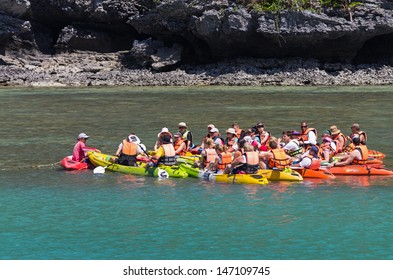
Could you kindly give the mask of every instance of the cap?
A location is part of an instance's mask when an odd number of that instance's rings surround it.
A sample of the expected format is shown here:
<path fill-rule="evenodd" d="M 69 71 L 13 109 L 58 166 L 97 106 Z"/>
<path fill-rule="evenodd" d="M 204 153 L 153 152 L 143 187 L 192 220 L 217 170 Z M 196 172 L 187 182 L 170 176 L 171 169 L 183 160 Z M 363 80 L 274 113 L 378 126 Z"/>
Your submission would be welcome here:
<path fill-rule="evenodd" d="M 234 128 L 228 128 L 230 129 L 226 130 L 226 133 L 228 133 L 236 135 L 236 132 Z"/>
<path fill-rule="evenodd" d="M 78 136 L 78 140 L 81 139 L 86 139 L 90 137 L 84 133 L 80 133 Z"/>
<path fill-rule="evenodd" d="M 314 157 L 317 158 L 318 158 L 318 154 L 319 150 L 317 146 L 313 145 L 312 145 L 310 149 L 310 151 L 313 151 L 314 153 Z"/>
<path fill-rule="evenodd" d="M 338 126 L 334 125 L 330 127 L 331 136 L 332 135 L 339 134 L 341 131 L 336 127 Z"/>
<path fill-rule="evenodd" d="M 260 122 L 255 126 L 258 127 L 264 127 L 264 124 L 261 122 Z"/>
<path fill-rule="evenodd" d="M 185 122 L 180 122 L 178 125 L 178 127 L 186 127 L 187 129 L 187 126 Z"/>
<path fill-rule="evenodd" d="M 137 144 L 140 144 L 141 141 L 140 140 L 136 135 L 130 134 L 128 137 L 129 141 Z"/>
<path fill-rule="evenodd" d="M 219 132 L 219 130 L 217 128 L 213 127 L 212 130 L 211 128 L 209 132 L 214 133 L 215 132 Z"/>
<path fill-rule="evenodd" d="M 292 130 L 292 135 L 300 135 L 300 132 L 299 132 L 295 130 L 293 132 Z"/>
<path fill-rule="evenodd" d="M 323 134 L 331 135 L 331 131 L 328 129 L 327 129 L 323 131 Z"/>
<path fill-rule="evenodd" d="M 161 131 L 158 135 L 159 138 L 161 134 L 162 133 L 168 133 L 169 131 L 167 127 L 163 127 Z"/>
<path fill-rule="evenodd" d="M 176 132 L 174 135 L 174 137 L 180 137 L 183 135 L 179 132 Z"/>

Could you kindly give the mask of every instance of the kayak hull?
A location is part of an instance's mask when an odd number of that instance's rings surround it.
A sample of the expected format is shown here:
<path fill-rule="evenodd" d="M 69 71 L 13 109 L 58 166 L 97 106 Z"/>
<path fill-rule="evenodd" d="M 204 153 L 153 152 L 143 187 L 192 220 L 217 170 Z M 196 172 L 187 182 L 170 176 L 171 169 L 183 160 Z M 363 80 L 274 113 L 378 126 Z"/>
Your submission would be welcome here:
<path fill-rule="evenodd" d="M 159 177 L 159 171 L 164 170 L 168 173 L 169 177 L 180 178 L 184 178 L 188 177 L 188 173 L 178 167 L 180 166 L 167 166 L 163 165 L 155 166 L 149 166 L 145 163 L 138 163 L 138 166 L 127 166 L 114 163 L 110 160 L 116 157 L 110 155 L 94 152 L 88 152 L 89 159 L 94 166 L 97 167 L 99 166 L 106 167 L 106 169 L 111 171 L 129 174 L 155 177 Z"/>
<path fill-rule="evenodd" d="M 224 183 L 231 184 L 246 184 L 267 185 L 268 181 L 265 176 L 258 174 L 218 174 L 208 171 L 205 172 L 186 163 L 180 163 L 180 167 L 188 173 L 189 177 L 199 178 L 203 180 L 214 182 Z"/>
<path fill-rule="evenodd" d="M 329 170 L 332 174 L 337 175 L 356 175 L 365 176 L 378 175 L 382 176 L 393 175 L 393 171 L 384 168 L 380 165 L 349 165 L 345 166 L 339 166 L 331 167 Z"/>
<path fill-rule="evenodd" d="M 326 179 L 334 179 L 335 177 L 336 176 L 329 171 L 325 169 L 316 169 L 318 170 L 304 168 L 300 167 L 301 168 L 291 168 L 296 172 L 297 172 L 304 178 Z"/>
<path fill-rule="evenodd" d="M 88 164 L 85 162 L 80 162 L 72 160 L 72 156 L 67 156 L 61 160 L 60 164 L 64 169 L 69 170 L 81 170 L 86 169 L 88 168 Z"/>
<path fill-rule="evenodd" d="M 292 170 L 284 171 L 268 169 L 259 169 L 257 174 L 263 175 L 270 181 L 303 181 L 303 177 L 299 173 Z"/>

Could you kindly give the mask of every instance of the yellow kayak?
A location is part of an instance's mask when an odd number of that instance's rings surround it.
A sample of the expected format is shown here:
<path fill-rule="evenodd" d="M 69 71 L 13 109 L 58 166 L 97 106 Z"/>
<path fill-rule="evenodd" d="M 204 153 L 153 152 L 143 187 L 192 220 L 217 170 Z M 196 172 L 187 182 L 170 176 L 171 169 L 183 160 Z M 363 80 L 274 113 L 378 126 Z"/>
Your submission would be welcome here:
<path fill-rule="evenodd" d="M 263 169 L 259 169 L 257 174 L 263 175 L 270 181 L 303 181 L 303 177 L 297 172 L 294 171 L 290 169 L 289 170 L 285 170 L 279 171 L 281 170 Z"/>

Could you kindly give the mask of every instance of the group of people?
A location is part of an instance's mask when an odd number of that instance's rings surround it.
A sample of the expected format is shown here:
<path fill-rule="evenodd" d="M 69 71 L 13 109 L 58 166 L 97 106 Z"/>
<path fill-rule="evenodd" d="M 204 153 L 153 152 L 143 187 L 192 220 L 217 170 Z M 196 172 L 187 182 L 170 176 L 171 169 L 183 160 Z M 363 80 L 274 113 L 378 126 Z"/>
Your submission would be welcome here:
<path fill-rule="evenodd" d="M 218 128 L 211 124 L 207 125 L 207 131 L 202 140 L 200 145 L 196 145 L 193 141 L 193 136 L 185 122 L 179 122 L 178 131 L 173 134 L 165 127 L 158 133 L 153 152 L 148 153 L 136 134 L 132 133 L 120 143 L 116 152 L 117 163 L 132 166 L 137 164 L 137 156 L 142 155 L 149 158 L 150 162 L 156 164 L 175 165 L 177 157 L 189 154 L 201 154 L 201 160 L 196 164 L 201 168 L 219 173 L 255 173 L 259 169 L 273 168 L 282 169 L 292 166 L 298 166 L 308 168 L 317 168 L 324 162 L 328 167 L 352 164 L 365 164 L 368 158 L 367 141 L 367 134 L 361 130 L 359 125 L 355 123 L 351 125 L 351 134 L 346 136 L 334 125 L 323 131 L 320 144 L 318 140 L 318 134 L 317 129 L 308 126 L 307 122 L 301 122 L 300 131 L 294 130 L 283 131 L 281 137 L 277 138 L 265 129 L 264 123 L 260 122 L 245 131 L 236 123 L 232 124 L 225 132 L 225 136 L 221 135 Z M 86 151 L 95 148 L 88 148 L 85 144 L 89 136 L 82 132 L 78 137 L 78 142 L 74 147 L 73 160 L 79 161 L 84 160 Z M 333 161 L 333 157 L 339 158 L 339 162 Z"/>

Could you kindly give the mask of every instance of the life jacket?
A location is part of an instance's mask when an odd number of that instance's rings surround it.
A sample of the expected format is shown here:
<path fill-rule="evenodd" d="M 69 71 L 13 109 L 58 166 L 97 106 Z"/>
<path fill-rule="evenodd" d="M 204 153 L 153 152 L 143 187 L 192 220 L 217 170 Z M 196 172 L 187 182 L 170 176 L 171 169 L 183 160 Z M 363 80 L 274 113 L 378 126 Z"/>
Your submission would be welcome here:
<path fill-rule="evenodd" d="M 206 167 L 210 162 L 214 162 L 217 156 L 217 153 L 215 149 L 209 148 L 207 149 L 205 149 L 206 154 L 206 158 L 204 162 L 204 166 Z"/>
<path fill-rule="evenodd" d="M 239 128 L 239 129 L 234 130 L 236 131 L 237 138 L 240 139 L 241 139 L 245 132 L 245 131 Z"/>
<path fill-rule="evenodd" d="M 268 163 L 270 168 L 272 168 L 276 167 L 282 169 L 290 165 L 290 161 L 287 157 L 287 155 L 283 149 L 278 148 L 271 150 L 271 151 L 273 155 L 273 158 L 269 158 Z"/>
<path fill-rule="evenodd" d="M 137 151 L 138 145 L 136 143 L 125 141 L 127 140 L 123 140 L 122 147 L 122 153 L 126 155 L 135 156 L 137 155 Z"/>
<path fill-rule="evenodd" d="M 367 135 L 365 131 L 359 131 L 358 133 L 359 135 L 363 135 L 365 140 L 361 141 L 362 146 L 363 145 L 366 145 L 367 141 Z"/>
<path fill-rule="evenodd" d="M 266 134 L 268 135 L 267 139 L 265 143 L 267 143 L 270 138 L 271 135 L 270 132 L 264 131 L 263 134 L 256 134 L 256 137 L 258 137 L 260 141 L 259 141 L 262 145 L 266 145 L 263 143 L 262 144 L 262 140 L 265 138 Z"/>
<path fill-rule="evenodd" d="M 172 165 L 176 164 L 175 151 L 173 144 L 163 144 L 162 146 L 164 150 L 164 156 L 159 159 L 159 162 L 164 164 L 165 165 Z"/>
<path fill-rule="evenodd" d="M 183 134 L 181 138 L 185 141 L 187 150 L 190 147 L 188 146 L 189 144 L 191 148 L 193 146 L 192 144 L 192 140 L 189 140 L 188 138 L 188 134 L 191 133 L 190 131 L 186 130 Z M 192 135 L 190 138 L 192 139 Z M 187 142 L 191 141 L 190 142 L 190 143 Z"/>
<path fill-rule="evenodd" d="M 318 157 L 325 160 L 328 160 L 336 154 L 336 152 L 331 146 L 329 142 L 325 142 L 321 144 L 318 151 Z M 327 159 L 324 158 L 324 150 L 325 150 L 328 149 L 329 151 L 329 158 Z"/>
<path fill-rule="evenodd" d="M 343 149 L 343 152 L 348 153 L 348 154 L 354 150 L 355 148 L 354 144 L 352 143 L 351 143 Z"/>
<path fill-rule="evenodd" d="M 340 132 L 340 133 L 334 136 L 334 138 L 332 135 L 332 139 L 333 141 L 336 145 L 337 149 L 337 153 L 338 153 L 342 152 L 345 147 L 346 138 L 344 134 Z M 344 143 L 342 147 L 341 148 L 341 144 L 339 140 L 340 137 L 342 137 L 344 141 L 342 142 Z"/>
<path fill-rule="evenodd" d="M 252 174 L 256 173 L 259 168 L 259 159 L 258 152 L 254 151 L 252 152 L 246 152 L 244 153 L 246 157 L 245 170 L 246 174 Z"/>
<path fill-rule="evenodd" d="M 307 168 L 310 169 L 317 170 L 321 166 L 322 160 L 318 158 L 316 158 L 310 155 L 305 156 L 311 159 L 311 163 L 309 167 Z"/>
<path fill-rule="evenodd" d="M 225 142 L 223 138 L 219 136 L 214 136 L 216 137 L 212 137 L 212 138 L 215 143 L 215 141 L 218 137 L 221 141 L 221 143 L 223 146 Z"/>
<path fill-rule="evenodd" d="M 368 156 L 368 150 L 367 146 L 363 145 L 359 145 L 361 146 L 356 146 L 355 149 L 359 151 L 362 157 L 361 160 L 356 159 L 355 158 L 351 164 L 358 165 L 362 165 L 367 164 Z"/>
<path fill-rule="evenodd" d="M 221 164 L 219 161 L 218 165 L 218 169 L 223 170 L 232 163 L 232 154 L 227 152 L 224 152 L 219 155 L 221 159 Z"/>
<path fill-rule="evenodd" d="M 301 134 L 299 139 L 302 141 L 308 141 L 308 133 L 311 131 L 313 131 L 316 136 L 316 140 L 318 137 L 317 130 L 314 128 L 309 128 L 302 134 Z"/>
<path fill-rule="evenodd" d="M 288 150 L 287 152 L 289 156 L 294 157 L 295 157 L 302 154 L 303 152 L 303 150 L 298 140 L 293 139 L 293 140 L 290 141 L 294 142 L 298 147 L 299 148 L 293 151 L 294 150 Z"/>
<path fill-rule="evenodd" d="M 185 141 L 186 140 L 180 139 L 178 141 L 174 143 L 174 150 L 176 151 Z M 182 156 L 186 155 L 187 150 L 187 146 L 185 149 L 181 150 L 178 154 L 178 155 L 182 155 Z"/>

